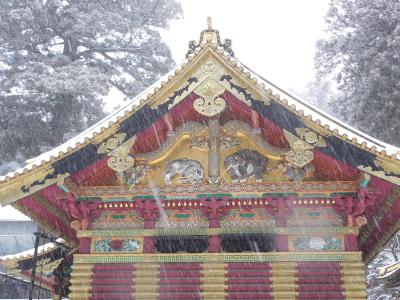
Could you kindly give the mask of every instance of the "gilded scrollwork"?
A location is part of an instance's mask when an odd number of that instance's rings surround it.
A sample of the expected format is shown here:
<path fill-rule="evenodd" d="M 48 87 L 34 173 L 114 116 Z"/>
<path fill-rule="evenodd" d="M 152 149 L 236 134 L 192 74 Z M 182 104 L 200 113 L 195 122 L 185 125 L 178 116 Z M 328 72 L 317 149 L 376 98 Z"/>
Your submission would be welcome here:
<path fill-rule="evenodd" d="M 113 150 L 123 143 L 124 139 L 125 141 L 126 133 L 118 133 L 116 134 L 115 134 L 99 145 L 97 152 L 99 154 L 104 154 L 109 152 Z"/>
<path fill-rule="evenodd" d="M 292 150 L 286 153 L 286 160 L 292 164 L 293 166 L 301 168 L 305 166 L 311 162 L 313 160 L 314 156 L 312 151 L 309 150 L 313 148 L 311 148 L 306 144 L 300 140 L 295 142 L 292 146 Z"/>
<path fill-rule="evenodd" d="M 308 164 L 313 160 L 314 156 L 312 151 L 311 151 L 314 147 L 291 133 L 285 130 L 284 129 L 284 134 L 286 139 L 291 146 L 291 150 L 285 153 L 285 159 L 295 167 L 302 168 Z"/>
<path fill-rule="evenodd" d="M 361 165 L 357 168 L 367 173 L 375 176 L 379 178 L 383 179 L 387 181 L 395 184 L 400 185 L 400 177 L 396 176 L 392 176 L 388 175 L 383 171 L 377 170 L 373 170 L 370 166 L 366 167 L 366 166 Z"/>
<path fill-rule="evenodd" d="M 227 122 L 223 125 L 222 130 L 226 132 L 229 136 L 234 136 L 238 134 L 243 133 L 253 141 L 260 149 L 264 149 L 271 154 L 278 157 L 285 155 L 288 150 L 289 149 L 279 148 L 269 144 L 260 134 L 255 133 L 249 125 L 242 121 L 235 120 Z"/>
<path fill-rule="evenodd" d="M 187 122 L 175 129 L 175 134 L 169 136 L 165 142 L 157 149 L 151 152 L 143 153 L 136 154 L 134 158 L 137 160 L 144 160 L 149 162 L 149 163 L 162 157 L 175 146 L 179 143 L 178 142 L 186 136 L 195 136 L 206 130 L 206 126 L 200 123 L 196 122 Z"/>
<path fill-rule="evenodd" d="M 219 97 L 225 90 L 223 86 L 210 76 L 209 75 L 197 88 L 196 86 L 195 92 L 201 97 L 194 101 L 193 105 L 196 111 L 202 115 L 209 117 L 215 116 L 224 111 L 226 107 L 226 103 L 223 98 Z"/>
<path fill-rule="evenodd" d="M 223 151 L 228 151 L 235 147 L 240 145 L 241 144 L 240 140 L 235 137 L 231 135 L 226 134 L 222 134 L 219 139 L 220 141 L 220 150 Z M 194 149 L 202 151 L 208 151 L 210 147 L 209 141 L 207 137 L 204 135 L 197 135 L 199 136 L 194 136 L 188 146 L 192 149 Z"/>
<path fill-rule="evenodd" d="M 210 74 L 215 72 L 217 68 L 216 64 L 212 60 L 208 60 L 202 67 L 203 72 L 209 74 Z"/>
<path fill-rule="evenodd" d="M 400 175 L 400 164 L 398 161 L 390 160 L 378 157 L 378 158 L 374 160 L 375 166 L 381 168 L 387 173 L 396 175 Z"/>
<path fill-rule="evenodd" d="M 307 128 L 297 128 L 295 129 L 298 136 L 303 139 L 308 143 L 313 145 L 317 147 L 326 147 L 327 145 L 324 139 L 319 135 Z"/>
<path fill-rule="evenodd" d="M 109 157 L 107 161 L 107 164 L 110 168 L 118 173 L 121 173 L 128 170 L 130 168 L 134 166 L 134 159 L 130 154 L 130 150 L 136 140 L 135 136 L 130 139 L 124 143 L 119 146 L 114 148 L 108 155 Z"/>

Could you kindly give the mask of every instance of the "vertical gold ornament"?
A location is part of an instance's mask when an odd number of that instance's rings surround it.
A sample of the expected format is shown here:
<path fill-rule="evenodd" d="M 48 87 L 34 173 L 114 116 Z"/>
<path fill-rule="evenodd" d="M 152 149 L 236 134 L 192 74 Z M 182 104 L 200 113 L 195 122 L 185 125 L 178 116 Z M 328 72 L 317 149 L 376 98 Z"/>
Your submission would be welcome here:
<path fill-rule="evenodd" d="M 107 165 L 113 170 L 117 172 L 123 172 L 127 170 L 132 167 L 133 167 L 134 163 L 134 159 L 130 155 L 130 150 L 134 143 L 135 143 L 136 138 L 135 136 L 130 139 L 121 145 L 116 148 L 108 154 L 109 158 L 107 161 Z"/>
<path fill-rule="evenodd" d="M 226 107 L 226 103 L 224 99 L 218 96 L 226 90 L 223 86 L 210 76 L 201 83 L 199 85 L 195 90 L 196 94 L 201 97 L 194 101 L 193 105 L 196 111 L 205 116 L 210 117 L 214 116 L 222 112 Z"/>

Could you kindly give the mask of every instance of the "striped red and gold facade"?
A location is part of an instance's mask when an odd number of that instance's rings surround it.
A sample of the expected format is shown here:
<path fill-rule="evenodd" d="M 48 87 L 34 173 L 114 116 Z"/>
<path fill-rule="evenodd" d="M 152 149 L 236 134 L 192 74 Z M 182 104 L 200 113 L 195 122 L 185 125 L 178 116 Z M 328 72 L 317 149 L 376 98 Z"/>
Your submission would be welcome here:
<path fill-rule="evenodd" d="M 83 255 L 77 255 L 73 266 L 71 299 L 163 299 L 167 300 L 190 299 L 340 299 L 366 299 L 363 264 L 359 253 L 342 253 L 318 254 L 304 253 L 300 255 L 280 253 L 247 253 L 242 255 L 236 254 L 165 255 L 147 255 L 146 262 L 139 262 L 131 263 L 126 261 L 140 261 L 145 257 L 123 257 L 119 256 L 99 257 L 90 257 Z"/>

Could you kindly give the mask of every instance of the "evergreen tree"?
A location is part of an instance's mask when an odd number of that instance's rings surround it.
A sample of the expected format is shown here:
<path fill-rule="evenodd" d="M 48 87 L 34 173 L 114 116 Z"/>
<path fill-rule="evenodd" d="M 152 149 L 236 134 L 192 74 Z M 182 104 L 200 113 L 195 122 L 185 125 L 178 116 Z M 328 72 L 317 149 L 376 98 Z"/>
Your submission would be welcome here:
<path fill-rule="evenodd" d="M 400 2 L 396 0 L 332 0 L 326 18 L 327 26 L 327 38 L 317 43 L 316 66 L 320 78 L 333 78 L 337 81 L 338 93 L 331 102 L 332 110 L 336 116 L 364 131 L 391 144 L 400 145 L 400 13 Z"/>
<path fill-rule="evenodd" d="M 182 15 L 180 5 L 174 0 L 9 0 L 0 2 L 0 164 L 24 160 L 61 143 L 72 135 L 80 132 L 103 115 L 102 102 L 113 86 L 129 99 L 171 69 L 174 64 L 168 47 L 162 42 L 159 30 L 168 27 L 169 21 Z"/>

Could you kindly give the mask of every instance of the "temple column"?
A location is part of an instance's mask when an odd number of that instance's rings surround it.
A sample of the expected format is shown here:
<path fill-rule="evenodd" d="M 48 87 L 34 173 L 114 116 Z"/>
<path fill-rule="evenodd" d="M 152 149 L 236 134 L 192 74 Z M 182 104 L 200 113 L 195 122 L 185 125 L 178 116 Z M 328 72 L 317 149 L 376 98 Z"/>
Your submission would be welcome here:
<path fill-rule="evenodd" d="M 215 197 L 211 197 L 210 201 L 206 198 L 202 198 L 201 201 L 203 212 L 209 219 L 209 228 L 220 228 L 220 224 L 219 219 L 222 213 L 223 215 L 226 211 L 227 198 L 225 197 L 218 199 Z M 209 235 L 209 250 L 208 252 L 212 253 L 221 252 L 221 246 L 220 239 L 219 235 Z"/>
<path fill-rule="evenodd" d="M 279 197 L 273 201 L 269 200 L 268 202 L 272 204 L 273 208 L 273 213 L 275 217 L 275 222 L 277 227 L 287 227 L 287 218 L 293 211 L 293 205 L 292 205 L 294 198 L 292 197 L 285 198 L 283 197 Z M 284 234 L 278 233 L 276 237 L 276 252 L 285 252 L 289 251 L 288 242 L 288 235 Z"/>
<path fill-rule="evenodd" d="M 82 254 L 88 254 L 90 253 L 91 245 L 91 238 L 89 237 L 82 237 L 80 238 L 79 239 L 79 253 Z"/>
<path fill-rule="evenodd" d="M 144 229 L 155 229 L 156 220 L 159 215 L 158 207 L 156 205 L 155 200 L 151 199 L 138 199 L 137 206 L 137 210 L 142 218 L 144 219 Z M 153 237 L 149 237 L 145 236 L 143 240 L 143 253 L 155 253 L 155 241 Z"/>
<path fill-rule="evenodd" d="M 261 131 L 259 119 L 259 115 L 256 111 L 252 110 L 251 111 L 251 126 L 254 132 L 257 133 L 261 133 Z"/>
<path fill-rule="evenodd" d="M 218 182 L 220 174 L 220 126 L 218 117 L 213 119 L 209 119 L 208 124 L 208 137 L 210 146 L 208 156 L 208 174 L 210 184 L 215 184 Z M 205 200 L 202 201 L 203 207 L 205 207 L 207 211 L 205 213 L 209 218 L 209 228 L 216 228 L 220 227 L 218 211 L 219 205 L 216 198 L 212 197 L 209 203 Z M 209 252 L 213 253 L 220 252 L 221 249 L 220 238 L 218 235 L 209 235 Z"/>
<path fill-rule="evenodd" d="M 208 124 L 208 137 L 210 146 L 208 156 L 208 174 L 210 184 L 215 184 L 218 182 L 220 174 L 220 132 L 219 119 L 218 118 L 214 119 L 209 119 Z"/>

